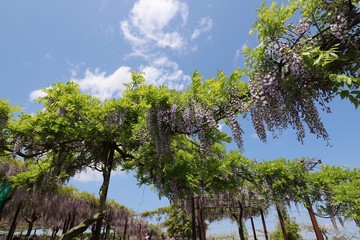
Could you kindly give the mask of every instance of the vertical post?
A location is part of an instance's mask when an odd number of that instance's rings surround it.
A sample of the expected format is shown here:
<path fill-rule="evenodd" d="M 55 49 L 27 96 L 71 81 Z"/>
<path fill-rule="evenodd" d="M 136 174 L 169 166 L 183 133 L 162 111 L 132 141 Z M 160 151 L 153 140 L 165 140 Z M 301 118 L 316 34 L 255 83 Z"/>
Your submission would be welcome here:
<path fill-rule="evenodd" d="M 95 228 L 91 238 L 91 240 L 99 240 L 101 237 L 101 232 L 104 216 L 106 209 L 106 203 L 108 190 L 110 182 L 111 173 L 113 165 L 114 155 L 114 151 L 115 151 L 112 145 L 112 143 L 104 142 L 103 145 L 101 157 L 102 167 L 101 167 L 103 178 L 103 182 L 100 188 L 99 193 L 99 205 L 98 210 L 100 214 L 95 224 Z"/>
<path fill-rule="evenodd" d="M 139 225 L 139 240 L 142 240 L 142 226 L 140 222 Z"/>
<path fill-rule="evenodd" d="M 239 200 L 238 202 L 239 210 L 239 214 L 237 217 L 236 214 L 233 214 L 234 216 L 237 220 L 239 235 L 241 240 L 245 240 L 244 227 L 243 220 L 244 210 L 241 202 Z"/>
<path fill-rule="evenodd" d="M 257 240 L 257 237 L 254 223 L 253 218 L 254 217 L 250 217 L 252 228 L 253 232 L 254 240 Z"/>
<path fill-rule="evenodd" d="M 324 240 L 324 238 L 319 226 L 317 220 L 313 211 L 312 205 L 310 200 L 309 197 L 310 196 L 305 195 L 305 197 L 306 207 L 310 216 L 311 221 L 316 235 L 317 240 Z"/>
<path fill-rule="evenodd" d="M 197 233 L 196 230 L 196 222 L 195 207 L 195 201 L 194 196 L 191 196 L 191 202 L 192 218 L 192 240 L 196 240 Z"/>
<path fill-rule="evenodd" d="M 6 240 L 11 240 L 15 231 L 17 223 L 19 213 L 20 213 L 22 205 L 21 201 L 18 205 L 17 209 L 16 210 L 15 215 L 11 224 L 9 232 L 7 237 Z"/>
<path fill-rule="evenodd" d="M 280 207 L 279 208 L 278 204 L 276 204 L 276 209 L 278 214 L 279 220 L 281 227 L 284 239 L 285 240 L 289 240 L 288 237 L 288 235 L 286 229 L 284 220 Z"/>
<path fill-rule="evenodd" d="M 267 240 L 269 239 L 266 225 L 264 214 L 262 209 L 260 209 L 260 212 L 263 226 L 265 238 Z"/>
<path fill-rule="evenodd" d="M 196 201 L 197 217 L 198 221 L 199 237 L 200 240 L 206 240 L 206 234 L 204 220 L 202 216 L 202 212 L 200 200 L 200 197 L 196 197 Z"/>
<path fill-rule="evenodd" d="M 128 216 L 126 216 L 124 227 L 123 238 L 125 240 L 126 239 L 127 231 L 128 220 Z"/>

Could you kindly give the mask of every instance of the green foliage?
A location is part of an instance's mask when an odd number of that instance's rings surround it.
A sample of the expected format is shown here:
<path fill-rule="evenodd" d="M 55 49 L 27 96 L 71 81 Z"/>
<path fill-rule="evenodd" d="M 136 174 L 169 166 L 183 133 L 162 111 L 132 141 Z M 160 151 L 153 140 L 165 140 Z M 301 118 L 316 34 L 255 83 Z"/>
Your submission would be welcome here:
<path fill-rule="evenodd" d="M 298 8 L 299 3 L 296 1 L 290 1 L 290 5 L 286 5 L 282 4 L 278 6 L 276 2 L 272 2 L 269 7 L 268 7 L 264 1 L 261 8 L 257 10 L 258 16 L 257 14 L 257 19 L 253 26 L 253 28 L 250 33 L 251 34 L 256 31 L 259 35 L 259 39 L 261 42 L 265 42 L 273 40 L 279 36 L 282 36 L 288 30 L 284 24 L 295 12 Z"/>
<path fill-rule="evenodd" d="M 338 75 L 334 74 L 330 74 L 328 78 L 338 84 L 341 99 L 343 99 L 347 98 L 355 107 L 357 109 L 360 103 L 359 98 L 360 100 L 360 89 L 359 91 L 357 87 L 354 86 L 360 86 L 360 78 L 353 78 L 343 74 Z"/>
<path fill-rule="evenodd" d="M 360 181 L 360 173 L 359 169 L 344 169 L 339 166 L 330 166 L 324 165 L 319 171 L 312 173 L 309 177 L 309 184 L 313 190 L 311 196 L 316 199 L 322 202 L 324 204 L 318 206 L 318 210 L 322 213 L 328 214 L 331 216 L 342 216 L 355 221 L 358 226 L 360 226 L 360 211 L 359 207 L 360 195 L 358 185 Z"/>
<path fill-rule="evenodd" d="M 55 191 L 59 190 L 60 185 L 69 178 L 68 174 L 66 172 L 62 172 L 56 176 L 51 176 L 50 173 L 52 169 L 51 164 L 51 160 L 48 158 L 43 158 L 36 161 L 29 158 L 25 163 L 20 160 L 14 160 L 11 162 L 7 161 L 6 164 L 15 164 L 18 170 L 11 176 L 9 176 L 9 180 L 14 188 L 21 189 L 28 189 L 26 190 L 36 189 L 39 191 L 48 192 Z"/>
<path fill-rule="evenodd" d="M 163 224 L 167 228 L 167 232 L 169 236 L 175 237 L 179 237 L 183 239 L 190 235 L 191 231 L 191 221 L 189 217 L 187 216 L 183 210 L 175 205 L 171 205 L 167 210 L 168 217 L 165 220 Z"/>
<path fill-rule="evenodd" d="M 11 106 L 9 105 L 9 101 L 7 100 L 0 99 L 0 116 L 1 124 L 5 124 L 7 120 L 9 120 L 13 113 L 16 111 L 20 110 L 20 107 L 15 105 L 16 106 Z M 2 125 L 0 125 L 0 126 L 4 126 Z"/>
<path fill-rule="evenodd" d="M 142 73 L 138 74 L 134 71 L 131 72 L 131 77 L 132 81 L 130 83 L 126 83 L 125 82 L 124 87 L 125 85 L 128 90 L 133 90 L 143 85 L 144 85 L 145 81 L 144 77 L 144 73 Z"/>
<path fill-rule="evenodd" d="M 288 236 L 288 239 L 294 239 L 299 240 L 303 239 L 301 236 L 301 229 L 299 225 L 285 212 L 283 213 L 285 225 Z M 274 231 L 270 233 L 270 239 L 276 240 L 280 240 L 284 239 L 280 223 L 278 223 Z"/>
<path fill-rule="evenodd" d="M 11 117 L 12 118 L 15 112 L 16 111 L 20 110 L 20 106 L 11 106 L 9 105 L 9 101 L 7 100 L 0 99 L 0 155 L 6 155 L 6 153 L 4 150 L 9 144 L 10 141 L 11 143 L 11 134 L 9 130 L 9 128 L 11 124 L 10 120 L 12 121 Z"/>
<path fill-rule="evenodd" d="M 315 66 L 323 67 L 323 68 L 328 66 L 331 63 L 339 59 L 337 46 L 335 46 L 327 50 L 321 50 L 320 46 L 319 46 L 312 48 L 308 47 L 310 46 L 305 46 L 305 48 L 309 48 L 304 50 L 303 49 L 302 55 L 304 59 L 304 61 Z"/>
<path fill-rule="evenodd" d="M 189 217 L 184 210 L 185 209 L 180 208 L 178 202 L 173 202 L 171 205 L 159 208 L 151 211 L 147 211 L 140 213 L 140 216 L 146 218 L 151 218 L 155 217 L 158 222 L 161 222 L 157 225 L 163 226 L 162 227 L 166 228 L 167 234 L 171 237 L 181 238 L 182 239 L 188 237 L 191 232 L 191 221 Z"/>
<path fill-rule="evenodd" d="M 272 161 L 265 161 L 260 163 L 256 165 L 257 181 L 262 184 L 262 193 L 266 196 L 271 196 L 277 202 L 289 202 L 293 201 L 298 202 L 304 202 L 303 197 L 307 192 L 307 184 L 305 180 L 306 176 L 310 173 L 304 170 L 304 160 L 302 159 L 287 160 L 283 158 L 279 158 Z"/>
<path fill-rule="evenodd" d="M 244 181 L 253 182 L 254 180 L 254 162 L 250 160 L 241 154 L 237 151 L 228 151 L 223 157 L 216 167 L 211 173 L 212 178 L 211 183 L 211 190 L 220 193 L 225 192 L 229 192 L 232 194 L 236 194 L 239 190 Z"/>
<path fill-rule="evenodd" d="M 253 100 L 251 110 L 254 126 L 261 140 L 266 140 L 265 128 L 273 134 L 291 125 L 297 132 L 298 140 L 303 141 L 305 134 L 303 123 L 307 125 L 311 133 L 327 140 L 328 135 L 319 117 L 318 106 L 320 105 L 323 110 L 329 111 L 327 105 L 335 96 L 339 96 L 343 99 L 348 99 L 357 109 L 360 103 L 359 86 L 360 48 L 358 47 L 359 35 L 358 25 L 360 21 L 359 5 L 349 1 L 345 4 L 343 0 L 330 1 L 310 0 L 291 0 L 285 5 L 279 5 L 274 2 L 268 5 L 264 2 L 258 13 L 257 19 L 253 26 L 252 33 L 257 33 L 258 43 L 255 48 L 246 47 L 243 52 L 246 58 L 246 63 L 249 68 L 249 85 L 251 96 Z"/>
<path fill-rule="evenodd" d="M 36 100 L 45 108 L 35 114 L 21 114 L 15 119 L 10 119 L 17 107 L 10 107 L 8 101 L 0 100 L 0 153 L 12 152 L 25 158 L 23 165 L 26 170 L 9 178 L 14 187 L 31 187 L 41 185 L 45 182 L 51 187 L 61 184 L 88 166 L 108 174 L 119 165 L 126 169 L 135 169 L 140 184 L 153 184 L 160 195 L 175 199 L 183 199 L 195 195 L 226 193 L 234 197 L 234 202 L 250 202 L 252 212 L 246 212 L 249 216 L 254 214 L 265 198 L 275 202 L 302 202 L 304 195 L 310 194 L 313 201 L 325 200 L 327 204 L 339 206 L 342 214 L 360 224 L 359 172 L 324 166 L 319 172 L 309 174 L 301 160 L 287 160 L 283 158 L 257 164 L 241 155 L 239 151 L 226 151 L 225 144 L 233 140 L 218 128 L 219 121 L 224 121 L 233 131 L 233 138 L 238 141 L 241 150 L 241 130 L 236 118 L 251 113 L 257 133 L 282 129 L 290 125 L 299 129 L 298 139 L 303 140 L 304 131 L 301 121 L 305 121 L 312 132 L 327 139 L 327 134 L 320 121 L 313 101 L 318 101 L 323 106 L 337 94 L 343 99 L 348 99 L 357 108 L 360 103 L 360 91 L 358 33 L 357 25 L 360 21 L 357 4 L 349 0 L 349 7 L 338 8 L 341 1 L 335 1 L 330 7 L 327 1 L 313 0 L 292 0 L 286 5 L 279 5 L 274 2 L 268 6 L 263 2 L 252 31 L 257 33 L 259 44 L 253 49 L 246 47 L 244 51 L 249 69 L 237 69 L 227 77 L 223 71 L 218 71 L 216 77 L 204 80 L 199 71 L 193 73 L 191 86 L 182 92 L 171 90 L 165 86 L 157 87 L 145 84 L 144 74 L 132 72 L 132 81 L 126 85 L 122 98 L 102 101 L 80 91 L 79 85 L 73 82 L 55 84 L 43 90 L 47 95 Z M 189 218 L 176 205 L 158 210 L 156 214 L 167 214 L 166 226 L 170 235 L 176 236 L 190 232 Z M 346 26 L 346 32 L 334 33 L 328 14 L 333 14 L 340 18 L 344 12 L 349 14 L 350 23 Z M 67 196 L 85 198 L 98 204 L 94 197 L 68 187 L 56 190 Z M 299 239 L 299 226 L 287 217 L 287 226 L 291 239 Z M 308 29 L 295 28 L 294 16 L 301 16 L 300 26 L 310 20 Z M 282 239 L 278 228 L 272 235 L 274 239 Z M 120 208 L 115 202 L 109 200 L 106 206 Z M 249 83 L 240 80 L 245 75 L 251 76 Z M 345 34 L 349 39 L 341 40 L 337 34 Z M 143 213 L 146 217 L 155 213 Z"/>
<path fill-rule="evenodd" d="M 1 121 L 1 126 L 3 126 L 4 122 L 3 122 L 5 119 L 5 123 L 6 122 L 8 118 L 11 111 L 10 112 L 10 108 L 8 104 L 9 104 L 9 101 L 8 101 L 1 99 L 0 102 L 0 117 L 2 118 L 0 118 L 2 122 Z"/>
<path fill-rule="evenodd" d="M 360 181 L 360 173 L 359 169 L 355 169 L 351 174 L 350 178 L 342 184 L 333 186 L 333 194 L 334 194 L 332 203 L 336 206 L 342 206 L 344 216 L 347 218 L 353 219 L 360 228 L 360 191 L 359 187 Z"/>
<path fill-rule="evenodd" d="M 246 74 L 248 70 L 239 68 L 231 73 L 229 77 L 222 71 L 217 71 L 217 78 L 212 78 L 204 80 L 201 76 L 199 71 L 195 71 L 192 77 L 192 84 L 186 94 L 191 101 L 200 102 L 206 106 L 212 108 L 221 107 L 225 107 L 234 98 L 242 98 L 246 99 L 248 95 L 249 91 L 248 84 L 243 81 L 240 81 L 240 78 Z"/>
<path fill-rule="evenodd" d="M 78 85 L 72 82 L 64 84 L 60 83 L 54 85 L 50 88 L 44 89 L 47 95 L 37 100 L 44 106 L 44 110 L 40 111 L 36 114 L 32 115 L 28 114 L 21 114 L 19 121 L 15 122 L 12 127 L 12 132 L 13 136 L 21 137 L 24 143 L 22 147 L 28 151 L 27 155 L 39 155 L 47 153 L 49 165 L 46 169 L 61 179 L 66 179 L 72 176 L 87 165 L 94 166 L 104 160 L 105 153 L 101 153 L 107 148 L 114 148 L 119 149 L 116 145 L 121 145 L 123 153 L 127 151 L 127 147 L 133 146 L 135 140 L 132 136 L 132 127 L 136 122 L 136 113 L 126 101 L 113 99 L 102 102 L 98 99 L 87 94 L 81 93 Z M 111 166 L 115 168 L 118 163 Z M 126 158 L 124 154 L 121 158 Z"/>

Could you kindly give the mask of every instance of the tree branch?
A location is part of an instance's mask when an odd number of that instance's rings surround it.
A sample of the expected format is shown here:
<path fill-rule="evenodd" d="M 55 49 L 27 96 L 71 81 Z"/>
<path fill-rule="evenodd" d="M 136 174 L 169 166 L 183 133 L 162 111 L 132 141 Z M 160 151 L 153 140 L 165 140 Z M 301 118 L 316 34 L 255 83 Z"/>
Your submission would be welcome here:
<path fill-rule="evenodd" d="M 81 234 L 85 231 L 87 230 L 87 228 L 97 220 L 99 219 L 100 213 L 96 213 L 91 217 L 85 220 L 80 224 L 74 227 L 68 231 L 68 232 L 61 236 L 59 240 L 71 240 L 75 238 L 77 236 Z"/>

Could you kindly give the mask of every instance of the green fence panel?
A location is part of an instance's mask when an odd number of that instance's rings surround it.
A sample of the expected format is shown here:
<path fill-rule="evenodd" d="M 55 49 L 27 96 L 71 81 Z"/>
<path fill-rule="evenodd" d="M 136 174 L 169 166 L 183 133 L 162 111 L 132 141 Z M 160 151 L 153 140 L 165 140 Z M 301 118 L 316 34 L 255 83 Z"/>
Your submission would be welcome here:
<path fill-rule="evenodd" d="M 7 197 L 10 195 L 12 188 L 9 182 L 7 181 L 1 181 L 0 184 L 0 210 L 3 205 Z"/>

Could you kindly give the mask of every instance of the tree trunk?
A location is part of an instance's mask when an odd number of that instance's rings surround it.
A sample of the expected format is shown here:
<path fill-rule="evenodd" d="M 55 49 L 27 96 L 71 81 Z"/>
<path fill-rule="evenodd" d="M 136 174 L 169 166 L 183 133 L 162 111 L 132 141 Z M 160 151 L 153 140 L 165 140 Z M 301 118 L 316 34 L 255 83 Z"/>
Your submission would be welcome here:
<path fill-rule="evenodd" d="M 57 239 L 56 238 L 57 232 L 58 234 L 59 229 L 60 228 L 57 227 L 53 228 L 52 232 L 51 237 L 50 239 L 53 240 Z"/>
<path fill-rule="evenodd" d="M 125 240 L 126 239 L 127 231 L 128 220 L 128 216 L 127 215 L 125 222 L 123 235 L 123 239 Z"/>
<path fill-rule="evenodd" d="M 100 240 L 102 225 L 103 220 L 106 209 L 106 204 L 108 189 L 110 183 L 110 179 L 113 162 L 114 154 L 114 150 L 108 143 L 104 143 L 104 149 L 103 151 L 105 155 L 103 157 L 102 168 L 103 182 L 100 189 L 99 194 L 99 207 L 98 211 L 100 215 L 96 222 L 95 230 L 94 231 L 91 239 L 94 240 Z"/>
<path fill-rule="evenodd" d="M 262 209 L 260 209 L 261 218 L 263 226 L 265 239 L 268 240 L 269 238 L 268 239 L 268 235 L 265 219 L 264 214 Z"/>
<path fill-rule="evenodd" d="M 142 240 L 142 227 L 141 223 L 139 223 L 139 227 L 138 236 L 138 240 Z"/>
<path fill-rule="evenodd" d="M 33 222 L 31 221 L 32 222 L 28 222 L 28 229 L 26 234 L 26 238 L 29 238 L 31 234 L 33 226 Z"/>
<path fill-rule="evenodd" d="M 75 238 L 77 236 L 81 234 L 88 229 L 88 227 L 92 224 L 98 219 L 100 214 L 98 213 L 96 213 L 96 214 L 89 218 L 85 220 L 80 224 L 76 226 L 71 229 L 66 233 L 61 236 L 59 240 L 71 240 Z"/>
<path fill-rule="evenodd" d="M 192 217 L 192 240 L 196 240 L 197 236 L 196 227 L 196 220 L 195 205 L 195 200 L 193 196 L 191 197 L 191 201 Z"/>
<path fill-rule="evenodd" d="M 252 228 L 253 232 L 254 240 L 257 240 L 257 237 L 255 227 L 254 222 L 252 217 L 250 217 Z"/>
<path fill-rule="evenodd" d="M 314 229 L 317 240 L 324 240 L 324 238 L 320 228 L 318 224 L 317 220 L 313 211 L 312 205 L 310 200 L 308 196 L 305 196 L 306 207 L 310 216 L 311 221 Z"/>
<path fill-rule="evenodd" d="M 153 238 L 152 237 L 154 232 L 151 228 L 149 235 L 149 239 L 152 240 Z"/>
<path fill-rule="evenodd" d="M 75 211 L 73 211 L 71 215 L 71 219 L 70 217 L 71 220 L 69 222 L 68 229 L 69 229 L 73 228 L 75 224 L 76 216 L 77 215 Z"/>
<path fill-rule="evenodd" d="M 233 217 L 236 219 L 238 227 L 239 236 L 241 240 L 245 240 L 244 228 L 243 221 L 243 216 L 244 212 L 243 207 L 240 201 L 238 201 L 239 213 L 239 215 L 236 214 L 234 210 L 233 215 Z"/>
<path fill-rule="evenodd" d="M 205 225 L 202 212 L 200 197 L 198 197 L 194 200 L 196 201 L 197 217 L 198 221 L 199 237 L 200 240 L 206 240 L 206 232 Z"/>
<path fill-rule="evenodd" d="M 337 231 L 339 230 L 338 224 L 337 226 L 336 220 L 334 216 L 330 216 L 330 219 L 333 226 L 336 232 Z"/>
<path fill-rule="evenodd" d="M 107 224 L 105 230 L 104 238 L 102 239 L 107 240 L 110 234 L 111 226 L 110 224 Z"/>
<path fill-rule="evenodd" d="M 65 219 L 62 231 L 62 234 L 65 234 L 67 232 L 68 228 L 68 224 L 70 216 L 69 217 L 70 213 L 69 213 Z"/>
<path fill-rule="evenodd" d="M 22 207 L 22 203 L 20 202 L 18 205 L 17 209 L 16 209 L 14 217 L 10 227 L 10 229 L 7 237 L 6 240 L 11 240 L 15 231 L 17 223 L 18 217 L 20 213 Z"/>
<path fill-rule="evenodd" d="M 287 233 L 285 224 L 282 212 L 278 204 L 276 204 L 276 209 L 278 214 L 280 225 L 281 227 L 284 240 L 288 240 L 288 235 Z"/>
<path fill-rule="evenodd" d="M 29 238 L 31 234 L 33 228 L 34 222 L 41 216 L 36 214 L 36 211 L 33 211 L 30 218 L 27 218 L 27 217 L 23 215 L 23 217 L 28 224 L 28 229 L 27 231 L 26 238 Z"/>

